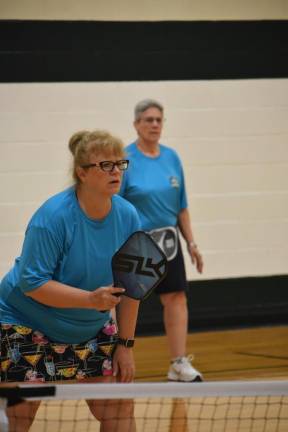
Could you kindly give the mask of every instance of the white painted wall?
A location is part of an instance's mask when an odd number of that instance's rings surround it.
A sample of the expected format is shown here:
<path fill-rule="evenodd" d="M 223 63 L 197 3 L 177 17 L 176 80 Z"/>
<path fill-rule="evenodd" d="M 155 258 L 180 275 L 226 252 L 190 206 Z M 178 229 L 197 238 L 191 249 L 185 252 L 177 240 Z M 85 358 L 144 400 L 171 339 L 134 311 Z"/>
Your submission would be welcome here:
<path fill-rule="evenodd" d="M 69 0 L 0 0 L 0 19 L 38 19 L 91 20 L 138 21 L 149 20 L 153 21 L 174 20 L 227 20 L 282 19 L 288 19 L 288 4 L 287 0 L 174 0 L 147 0 L 143 1 L 127 0 L 83 0 L 79 1 Z"/>
<path fill-rule="evenodd" d="M 184 166 L 190 208 L 196 239 L 204 255 L 206 272 L 200 278 L 192 268 L 185 254 L 188 279 L 280 274 L 288 272 L 288 79 L 270 80 L 103 83 L 29 84 L 1 84 L 0 90 L 0 277 L 8 270 L 16 256 L 20 253 L 25 227 L 34 210 L 49 196 L 61 190 L 70 183 L 70 157 L 67 145 L 69 137 L 79 129 L 107 128 L 128 143 L 136 137 L 132 126 L 134 104 L 143 98 L 152 97 L 160 100 L 166 108 L 163 142 L 176 149 L 181 156 Z"/>

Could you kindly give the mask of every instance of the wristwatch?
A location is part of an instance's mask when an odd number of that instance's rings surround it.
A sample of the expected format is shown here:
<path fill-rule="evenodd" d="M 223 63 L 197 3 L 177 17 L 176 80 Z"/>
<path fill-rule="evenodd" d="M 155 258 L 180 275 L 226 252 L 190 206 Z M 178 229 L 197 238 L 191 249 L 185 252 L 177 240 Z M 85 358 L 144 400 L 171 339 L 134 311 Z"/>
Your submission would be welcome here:
<path fill-rule="evenodd" d="M 117 343 L 126 347 L 127 348 L 132 348 L 134 345 L 135 340 L 133 339 L 128 339 L 118 338 Z"/>

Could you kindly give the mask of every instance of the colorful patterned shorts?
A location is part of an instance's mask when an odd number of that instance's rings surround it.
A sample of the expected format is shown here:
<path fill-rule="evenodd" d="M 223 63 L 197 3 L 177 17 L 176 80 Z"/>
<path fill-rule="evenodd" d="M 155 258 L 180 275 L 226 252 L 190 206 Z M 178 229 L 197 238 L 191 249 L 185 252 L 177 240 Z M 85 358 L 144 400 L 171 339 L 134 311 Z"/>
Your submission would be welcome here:
<path fill-rule="evenodd" d="M 112 357 L 116 347 L 117 337 L 117 328 L 115 323 L 111 318 L 104 326 L 94 339 L 78 344 L 70 344 L 56 343 L 51 341 L 43 334 L 39 332 L 23 326 L 2 323 L 0 326 L 1 344 L 0 362 L 1 378 L 1 382 L 29 382 L 62 381 L 74 379 L 80 380 L 90 377 L 105 376 L 112 375 Z"/>

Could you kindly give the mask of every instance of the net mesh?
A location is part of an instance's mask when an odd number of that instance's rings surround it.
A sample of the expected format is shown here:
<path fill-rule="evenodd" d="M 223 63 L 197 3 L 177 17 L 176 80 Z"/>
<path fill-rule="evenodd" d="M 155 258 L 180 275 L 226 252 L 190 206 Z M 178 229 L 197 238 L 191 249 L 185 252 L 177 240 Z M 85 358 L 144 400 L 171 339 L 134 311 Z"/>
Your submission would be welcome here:
<path fill-rule="evenodd" d="M 103 422 L 113 420 L 108 431 L 124 432 L 134 431 L 131 419 L 131 430 L 129 421 L 121 428 L 121 420 L 126 407 L 133 399 L 134 405 L 134 414 L 137 432 L 245 432 L 288 432 L 288 381 L 263 381 L 261 382 L 244 382 L 176 384 L 163 383 L 111 384 L 107 385 L 99 384 L 60 385 L 56 386 L 56 396 L 48 398 L 41 398 L 41 404 L 29 432 L 74 432 L 100 431 L 100 424 L 91 413 L 85 400 L 105 398 L 105 403 L 99 400 L 95 401 L 102 409 L 101 413 Z M 17 431 L 17 421 L 9 431 Z M 110 411 L 110 419 L 105 415 Z M 18 427 L 24 419 L 19 419 Z M 113 414 L 111 419 L 111 405 Z"/>
<path fill-rule="evenodd" d="M 275 431 L 288 432 L 288 420 L 287 409 L 288 399 L 282 398 L 244 398 L 206 398 L 197 400 L 187 399 L 149 399 L 137 400 L 135 404 L 135 414 L 137 431 L 158 432 L 180 432 L 197 431 L 201 432 L 246 431 L 271 432 Z M 100 426 L 88 409 L 85 401 L 65 401 L 60 402 L 43 402 L 40 408 L 33 425 L 30 430 L 34 432 L 54 431 L 71 432 L 100 431 Z"/>

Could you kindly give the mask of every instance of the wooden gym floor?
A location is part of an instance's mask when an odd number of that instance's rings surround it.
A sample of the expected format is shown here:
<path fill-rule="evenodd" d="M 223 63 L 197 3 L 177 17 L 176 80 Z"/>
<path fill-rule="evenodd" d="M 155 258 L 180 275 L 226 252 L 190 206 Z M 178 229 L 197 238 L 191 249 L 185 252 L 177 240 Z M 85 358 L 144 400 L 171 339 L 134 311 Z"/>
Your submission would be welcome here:
<path fill-rule="evenodd" d="M 188 335 L 188 348 L 187 353 L 194 355 L 193 365 L 204 375 L 205 381 L 224 380 L 269 379 L 288 379 L 288 326 L 266 326 L 268 327 L 247 328 L 232 330 L 213 331 L 192 333 Z M 138 337 L 134 349 L 136 364 L 136 381 L 165 381 L 169 362 L 169 358 L 165 335 L 155 337 Z"/>

